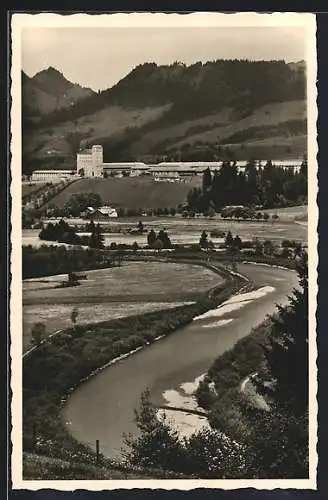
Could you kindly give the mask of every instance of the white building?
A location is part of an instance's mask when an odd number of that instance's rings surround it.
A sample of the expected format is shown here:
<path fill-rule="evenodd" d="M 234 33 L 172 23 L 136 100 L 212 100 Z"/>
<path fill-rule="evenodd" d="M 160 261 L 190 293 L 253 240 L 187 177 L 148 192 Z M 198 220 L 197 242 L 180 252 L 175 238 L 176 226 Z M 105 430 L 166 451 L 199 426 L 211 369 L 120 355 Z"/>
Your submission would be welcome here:
<path fill-rule="evenodd" d="M 100 145 L 93 145 L 90 149 L 86 149 L 82 151 L 77 154 L 77 174 L 87 177 L 102 177 L 103 173 L 102 165 L 103 163 L 103 147 Z"/>
<path fill-rule="evenodd" d="M 31 181 L 41 182 L 48 183 L 46 182 L 52 183 L 56 183 L 61 182 L 65 180 L 73 179 L 75 174 L 74 170 L 36 170 L 32 172 Z"/>
<path fill-rule="evenodd" d="M 108 206 L 103 206 L 99 208 L 87 207 L 85 214 L 86 216 L 92 218 L 117 218 L 118 214 L 115 208 Z"/>

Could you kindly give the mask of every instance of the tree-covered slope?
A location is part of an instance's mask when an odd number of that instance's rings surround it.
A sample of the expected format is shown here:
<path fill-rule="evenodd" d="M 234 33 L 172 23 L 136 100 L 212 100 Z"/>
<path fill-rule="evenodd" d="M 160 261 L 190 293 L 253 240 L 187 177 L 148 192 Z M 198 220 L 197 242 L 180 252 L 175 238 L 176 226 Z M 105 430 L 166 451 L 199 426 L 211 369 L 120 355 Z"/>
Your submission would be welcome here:
<path fill-rule="evenodd" d="M 24 152 L 30 159 L 44 156 L 48 150 L 54 151 L 55 156 L 67 155 L 66 133 L 79 131 L 84 145 L 97 142 L 104 145 L 106 161 L 134 158 L 142 159 L 149 155 L 164 154 L 173 147 L 183 146 L 187 142 L 193 148 L 201 142 L 205 144 L 239 144 L 268 137 L 280 137 L 278 143 L 284 142 L 285 148 L 293 148 L 293 139 L 285 145 L 285 137 L 295 137 L 306 134 L 305 110 L 306 82 L 304 67 L 300 65 L 292 65 L 279 61 L 220 60 L 204 63 L 200 62 L 189 66 L 177 62 L 169 66 L 158 66 L 154 63 L 146 63 L 138 66 L 112 88 L 96 94 L 92 93 L 65 106 L 58 106 L 33 121 L 27 119 L 28 99 L 23 97 L 24 137 L 26 138 Z M 38 92 L 44 92 L 44 77 L 37 77 Z M 250 130 L 242 137 L 233 135 L 241 130 Z M 58 100 L 58 93 L 51 97 Z M 287 126 L 281 128 L 281 124 L 287 122 Z M 264 126 L 263 131 L 257 129 Z"/>

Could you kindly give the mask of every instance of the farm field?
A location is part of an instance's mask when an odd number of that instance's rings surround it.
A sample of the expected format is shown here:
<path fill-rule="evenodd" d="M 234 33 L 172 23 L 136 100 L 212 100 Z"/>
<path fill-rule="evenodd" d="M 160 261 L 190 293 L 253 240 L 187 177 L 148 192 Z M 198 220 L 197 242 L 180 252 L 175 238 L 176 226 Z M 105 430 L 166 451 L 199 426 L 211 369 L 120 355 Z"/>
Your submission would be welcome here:
<path fill-rule="evenodd" d="M 71 312 L 74 306 L 80 310 L 78 320 L 85 323 L 101 321 L 148 311 L 173 307 L 189 302 L 193 302 L 200 292 L 205 291 L 222 282 L 222 278 L 209 270 L 200 266 L 183 264 L 152 262 L 129 262 L 115 268 L 91 271 L 87 271 L 88 280 L 81 280 L 81 285 L 77 287 L 58 289 L 53 287 L 68 277 L 61 275 L 51 277 L 26 280 L 23 283 L 23 313 L 24 346 L 26 347 L 30 341 L 31 326 L 38 321 L 44 322 L 46 326 L 48 335 L 59 329 L 69 326 Z"/>
<path fill-rule="evenodd" d="M 275 209 L 274 211 L 271 209 L 263 210 L 263 212 L 272 213 L 276 213 L 279 217 L 281 222 L 282 221 L 299 221 L 297 220 L 307 221 L 308 219 L 308 206 L 306 205 L 299 205 L 301 206 L 297 206 L 282 208 Z"/>
<path fill-rule="evenodd" d="M 182 183 L 157 182 L 152 179 L 144 177 L 128 178 L 82 179 L 72 184 L 52 199 L 50 203 L 62 208 L 66 201 L 74 194 L 84 192 L 91 192 L 98 193 L 102 199 L 104 204 L 108 204 L 115 207 L 124 207 L 136 209 L 175 207 L 186 201 L 188 192 L 194 187 L 201 187 L 201 177 L 188 182 Z"/>
<path fill-rule="evenodd" d="M 71 315 L 74 306 L 78 308 L 78 316 L 77 323 L 84 324 L 94 322 L 101 322 L 107 320 L 120 318 L 136 314 L 141 314 L 158 310 L 172 308 L 189 303 L 187 300 L 182 302 L 131 302 L 127 303 L 115 302 L 108 304 L 94 304 L 79 302 L 78 305 L 67 304 L 47 305 L 38 305 L 24 306 L 23 329 L 23 347 L 24 351 L 30 344 L 31 340 L 31 330 L 36 321 L 43 322 L 46 326 L 47 334 L 50 334 L 58 330 L 72 326 Z"/>

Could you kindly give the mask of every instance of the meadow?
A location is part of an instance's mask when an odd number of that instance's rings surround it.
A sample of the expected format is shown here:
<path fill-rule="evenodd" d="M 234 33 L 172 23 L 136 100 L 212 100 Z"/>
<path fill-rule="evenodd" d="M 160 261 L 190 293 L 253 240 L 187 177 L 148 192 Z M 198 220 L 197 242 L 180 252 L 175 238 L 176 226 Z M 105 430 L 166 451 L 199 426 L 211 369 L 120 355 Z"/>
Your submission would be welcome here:
<path fill-rule="evenodd" d="M 56 284 L 68 278 L 62 275 L 44 278 L 25 280 L 23 284 L 23 343 L 25 348 L 29 345 L 31 338 L 31 329 L 34 323 L 38 321 L 45 323 L 48 334 L 71 325 L 71 312 L 75 306 L 79 311 L 78 322 L 82 324 L 93 322 L 98 322 L 163 309 L 175 307 L 191 302 L 197 299 L 201 293 L 224 281 L 220 276 L 201 266 L 175 263 L 147 262 L 125 262 L 120 267 L 86 272 L 88 279 L 81 281 L 81 285 L 76 287 L 60 289 L 55 288 Z"/>
<path fill-rule="evenodd" d="M 201 186 L 201 176 L 186 182 L 177 183 L 157 182 L 151 178 L 145 177 L 132 177 L 130 178 L 90 178 L 82 179 L 69 186 L 55 197 L 51 199 L 50 204 L 62 208 L 73 194 L 84 192 L 91 192 L 99 194 L 104 204 L 108 204 L 115 207 L 123 207 L 132 209 L 163 208 L 167 208 L 176 207 L 186 201 L 187 195 L 192 188 Z"/>

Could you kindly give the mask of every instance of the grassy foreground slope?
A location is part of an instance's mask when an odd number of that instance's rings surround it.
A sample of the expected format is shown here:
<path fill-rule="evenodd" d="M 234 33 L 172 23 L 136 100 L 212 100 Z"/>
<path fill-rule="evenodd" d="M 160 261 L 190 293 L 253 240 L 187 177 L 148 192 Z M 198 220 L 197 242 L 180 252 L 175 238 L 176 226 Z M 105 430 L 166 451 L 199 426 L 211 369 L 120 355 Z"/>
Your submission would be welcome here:
<path fill-rule="evenodd" d="M 88 192 L 98 193 L 101 197 L 103 202 L 115 207 L 125 207 L 133 209 L 142 208 L 156 208 L 175 207 L 186 201 L 187 195 L 191 188 L 195 186 L 200 186 L 201 180 L 200 178 L 184 183 L 177 183 L 157 182 L 152 179 L 143 177 L 129 178 L 82 179 L 69 186 L 50 201 L 51 203 L 59 207 L 63 207 L 66 201 L 75 193 Z"/>
<path fill-rule="evenodd" d="M 91 479 L 95 480 L 132 479 L 137 479 L 141 476 L 131 472 L 127 473 L 122 471 L 98 466 L 71 461 L 67 461 L 56 458 L 53 458 L 32 453 L 23 453 L 23 460 L 24 468 L 23 472 L 25 480 L 78 480 Z"/>

